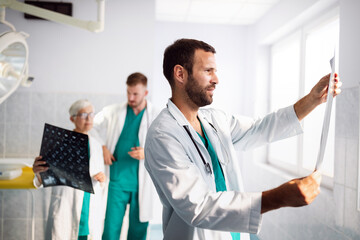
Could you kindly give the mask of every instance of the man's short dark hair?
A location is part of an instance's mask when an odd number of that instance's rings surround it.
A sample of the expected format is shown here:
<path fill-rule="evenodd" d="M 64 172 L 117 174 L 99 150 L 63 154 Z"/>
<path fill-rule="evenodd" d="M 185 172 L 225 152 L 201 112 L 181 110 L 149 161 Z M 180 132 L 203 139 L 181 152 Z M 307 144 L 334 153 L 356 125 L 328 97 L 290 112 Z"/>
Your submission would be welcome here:
<path fill-rule="evenodd" d="M 139 72 L 135 72 L 128 76 L 126 83 L 129 86 L 134 86 L 138 84 L 143 84 L 141 85 L 147 86 L 147 77 L 143 74 Z"/>
<path fill-rule="evenodd" d="M 171 45 L 167 47 L 164 53 L 163 66 L 163 73 L 169 82 L 172 88 L 174 84 L 173 70 L 176 65 L 180 65 L 185 68 L 190 75 L 192 74 L 192 70 L 194 61 L 194 55 L 196 50 L 199 49 L 206 51 L 204 52 L 209 52 L 216 53 L 215 49 L 210 45 L 202 41 L 197 40 L 193 39 L 178 39 Z"/>

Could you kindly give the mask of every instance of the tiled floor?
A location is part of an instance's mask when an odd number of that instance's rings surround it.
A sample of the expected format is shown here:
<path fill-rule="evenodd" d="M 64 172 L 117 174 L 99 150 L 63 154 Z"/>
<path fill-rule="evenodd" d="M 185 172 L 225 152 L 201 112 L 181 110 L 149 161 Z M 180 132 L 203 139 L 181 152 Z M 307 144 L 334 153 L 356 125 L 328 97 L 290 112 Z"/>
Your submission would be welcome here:
<path fill-rule="evenodd" d="M 161 224 L 153 224 L 151 225 L 150 226 L 150 240 L 159 240 L 163 239 L 162 226 Z M 250 236 L 251 240 L 260 240 L 256 235 L 252 234 Z"/>

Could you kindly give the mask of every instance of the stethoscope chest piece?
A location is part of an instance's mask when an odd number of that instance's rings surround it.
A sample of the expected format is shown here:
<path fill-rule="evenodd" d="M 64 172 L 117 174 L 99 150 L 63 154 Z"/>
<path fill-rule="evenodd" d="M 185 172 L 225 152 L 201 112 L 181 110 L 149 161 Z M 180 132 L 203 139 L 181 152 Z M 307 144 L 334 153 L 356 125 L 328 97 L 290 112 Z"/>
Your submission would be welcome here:
<path fill-rule="evenodd" d="M 208 173 L 212 174 L 212 171 L 209 163 L 208 162 L 205 164 L 205 168 Z"/>
<path fill-rule="evenodd" d="M 209 172 L 207 173 L 212 174 L 212 171 L 209 163 L 205 161 L 205 159 L 201 153 L 199 148 L 198 147 L 192 135 L 191 134 L 191 133 L 188 126 L 186 125 L 183 126 L 193 143 L 195 147 L 196 148 L 199 155 L 202 160 L 203 163 L 205 167 L 206 172 Z"/>

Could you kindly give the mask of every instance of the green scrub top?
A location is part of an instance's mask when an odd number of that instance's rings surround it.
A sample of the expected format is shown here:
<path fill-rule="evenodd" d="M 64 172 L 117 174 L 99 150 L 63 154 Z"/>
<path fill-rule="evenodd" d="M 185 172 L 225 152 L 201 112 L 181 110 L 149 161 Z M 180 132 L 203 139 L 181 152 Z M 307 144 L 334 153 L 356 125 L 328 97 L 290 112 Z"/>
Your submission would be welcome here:
<path fill-rule="evenodd" d="M 136 116 L 132 108 L 128 105 L 127 108 L 127 112 L 125 122 L 122 131 L 115 148 L 114 154 L 113 154 L 116 160 L 110 167 L 110 181 L 116 184 L 117 188 L 127 191 L 138 191 L 138 178 L 139 160 L 132 158 L 128 153 L 132 147 L 139 146 L 139 141 L 138 137 L 139 129 L 142 118 L 145 111 L 145 108 Z"/>
<path fill-rule="evenodd" d="M 215 179 L 216 189 L 217 192 L 222 191 L 227 191 L 225 180 L 224 176 L 223 171 L 218 160 L 218 158 L 214 149 L 209 139 L 208 138 L 204 128 L 203 127 L 202 123 L 200 122 L 203 133 L 204 133 L 205 139 L 198 133 L 199 136 L 202 141 L 207 149 L 212 161 L 213 171 Z M 231 232 L 232 239 L 235 240 L 240 240 L 240 233 L 235 233 Z"/>
<path fill-rule="evenodd" d="M 89 217 L 90 193 L 86 192 L 84 192 L 83 202 L 82 207 L 80 220 L 79 229 L 79 234 L 78 232 L 79 240 L 82 236 L 86 236 L 89 235 Z M 88 144 L 88 151 L 89 161 L 90 159 L 90 151 L 89 142 Z"/>

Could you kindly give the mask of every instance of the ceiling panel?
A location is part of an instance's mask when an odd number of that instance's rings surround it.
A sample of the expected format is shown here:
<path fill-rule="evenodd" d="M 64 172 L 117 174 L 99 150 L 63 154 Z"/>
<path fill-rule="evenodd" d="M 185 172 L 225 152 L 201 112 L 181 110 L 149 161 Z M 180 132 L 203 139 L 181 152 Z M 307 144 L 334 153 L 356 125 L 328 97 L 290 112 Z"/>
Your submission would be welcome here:
<path fill-rule="evenodd" d="M 280 1 L 278 0 L 156 0 L 156 19 L 160 21 L 192 22 L 207 23 L 231 24 L 242 25 L 247 25 L 255 23 L 259 19 L 276 4 Z"/>

